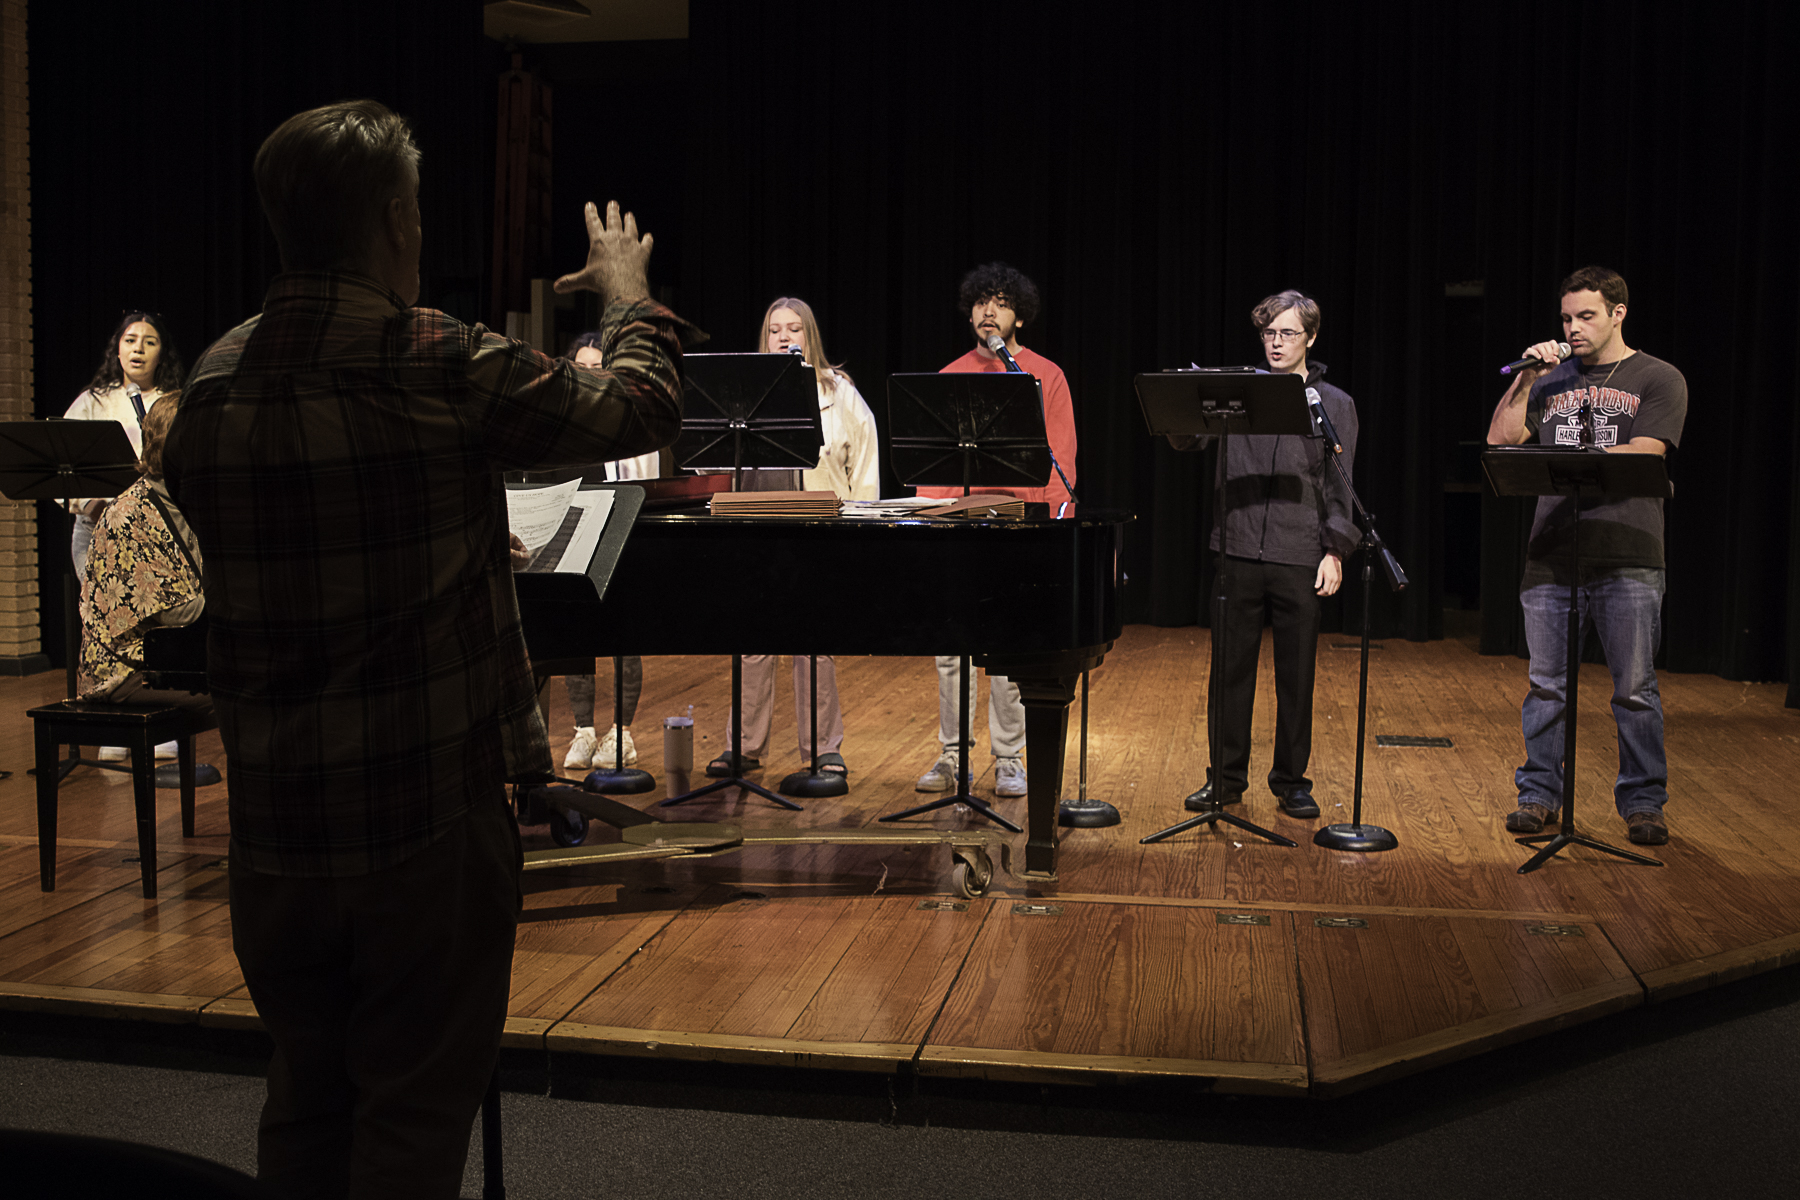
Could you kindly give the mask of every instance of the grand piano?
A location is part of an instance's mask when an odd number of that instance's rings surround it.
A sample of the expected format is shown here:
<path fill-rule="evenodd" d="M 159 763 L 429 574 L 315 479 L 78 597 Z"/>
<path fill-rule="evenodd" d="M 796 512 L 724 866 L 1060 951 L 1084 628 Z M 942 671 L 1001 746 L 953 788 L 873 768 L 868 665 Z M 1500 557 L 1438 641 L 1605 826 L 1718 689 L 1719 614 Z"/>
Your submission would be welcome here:
<path fill-rule="evenodd" d="M 1024 878 L 1041 883 L 1054 880 L 1069 708 L 1080 673 L 1099 664 L 1120 633 L 1118 542 L 1129 513 L 1086 510 L 1062 519 L 740 519 L 689 512 L 647 512 L 638 516 L 601 602 L 585 577 L 536 574 L 515 576 L 528 647 L 535 660 L 674 654 L 790 653 L 902 655 L 971 654 L 975 664 L 1016 681 L 1025 708 L 1030 765 Z M 145 648 L 153 669 L 190 670 L 205 657 L 197 629 L 154 633 Z"/>

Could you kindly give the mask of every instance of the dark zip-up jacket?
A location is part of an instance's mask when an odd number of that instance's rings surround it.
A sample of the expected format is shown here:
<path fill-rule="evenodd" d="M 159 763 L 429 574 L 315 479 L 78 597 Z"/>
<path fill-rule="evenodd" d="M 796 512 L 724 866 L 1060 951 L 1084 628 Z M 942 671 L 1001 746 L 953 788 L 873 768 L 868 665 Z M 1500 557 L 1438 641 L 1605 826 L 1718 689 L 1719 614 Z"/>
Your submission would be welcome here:
<path fill-rule="evenodd" d="M 1347 559 L 1362 539 L 1353 519 L 1348 492 L 1327 457 L 1323 439 L 1293 435 L 1233 435 L 1229 441 L 1225 508 L 1226 554 L 1238 557 L 1281 564 L 1315 567 L 1328 551 Z M 1322 404 L 1343 444 L 1342 462 L 1346 475 L 1352 472 L 1359 425 L 1353 400 L 1346 392 L 1324 381 L 1326 365 L 1311 361 L 1305 383 L 1319 391 Z M 1211 437 L 1169 438 L 1176 449 L 1203 449 Z M 1210 543 L 1215 552 L 1219 547 L 1216 527 Z"/>

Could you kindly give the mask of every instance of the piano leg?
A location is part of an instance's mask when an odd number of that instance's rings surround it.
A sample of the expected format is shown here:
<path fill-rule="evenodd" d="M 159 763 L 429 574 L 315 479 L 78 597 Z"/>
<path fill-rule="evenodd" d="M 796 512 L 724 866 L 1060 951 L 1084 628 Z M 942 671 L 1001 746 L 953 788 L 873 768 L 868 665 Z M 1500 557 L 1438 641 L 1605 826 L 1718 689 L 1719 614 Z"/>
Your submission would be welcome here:
<path fill-rule="evenodd" d="M 1031 882 L 1052 883 L 1056 880 L 1059 805 L 1062 793 L 1069 709 L 1080 673 L 1064 675 L 1023 677 L 1008 675 L 1018 687 L 1025 711 L 1027 747 L 1029 752 L 1027 837 L 1023 878 Z"/>

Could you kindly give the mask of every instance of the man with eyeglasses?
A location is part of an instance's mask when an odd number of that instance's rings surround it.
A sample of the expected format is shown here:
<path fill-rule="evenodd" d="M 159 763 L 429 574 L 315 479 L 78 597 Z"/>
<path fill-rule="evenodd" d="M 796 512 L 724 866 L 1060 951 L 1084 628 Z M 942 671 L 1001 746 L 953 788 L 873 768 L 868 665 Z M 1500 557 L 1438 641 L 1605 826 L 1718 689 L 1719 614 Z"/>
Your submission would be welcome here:
<path fill-rule="evenodd" d="M 1580 526 L 1580 604 L 1583 639 L 1591 621 L 1601 641 L 1614 683 L 1613 705 L 1620 759 L 1614 802 L 1634 844 L 1666 844 L 1667 771 L 1662 708 L 1653 661 L 1660 639 L 1665 574 L 1663 501 L 1655 498 L 1581 499 L 1545 496 L 1537 504 L 1521 587 L 1530 665 L 1530 688 L 1521 708 L 1527 760 L 1514 774 L 1519 806 L 1504 822 L 1510 832 L 1532 834 L 1558 819 L 1562 794 L 1570 547 L 1578 510 Z M 1626 345 L 1622 328 L 1628 301 L 1627 283 L 1611 269 L 1590 266 L 1574 272 L 1561 285 L 1561 321 L 1571 359 L 1560 362 L 1563 349 L 1556 341 L 1539 342 L 1524 352 L 1543 364 L 1520 371 L 1494 411 L 1487 439 L 1493 445 L 1518 445 L 1534 439 L 1545 445 L 1598 446 L 1610 452 L 1665 454 L 1679 442 L 1687 407 L 1686 380 L 1674 366 Z"/>
<path fill-rule="evenodd" d="M 1215 628 L 1213 652 L 1217 657 L 1208 711 L 1218 723 L 1219 773 L 1209 766 L 1207 783 L 1184 801 L 1190 812 L 1204 808 L 1219 787 L 1222 803 L 1238 802 L 1247 788 L 1251 723 L 1264 618 L 1273 626 L 1277 715 L 1273 761 L 1267 780 L 1283 814 L 1303 821 L 1320 815 L 1306 771 L 1310 760 L 1312 704 L 1321 597 L 1336 593 L 1343 579 L 1342 562 L 1360 543 L 1347 492 L 1320 438 L 1288 435 L 1241 435 L 1229 439 L 1225 489 L 1223 590 L 1227 605 L 1223 639 Z M 1296 373 L 1314 389 L 1341 440 L 1346 474 L 1353 468 L 1358 423 L 1353 399 L 1323 379 L 1327 367 L 1307 358 L 1320 328 L 1320 306 L 1302 292 L 1287 290 L 1264 299 L 1250 314 L 1260 333 L 1269 371 Z M 1177 449 L 1200 449 L 1210 438 L 1170 439 Z M 1219 550 L 1216 530 L 1211 549 Z"/>

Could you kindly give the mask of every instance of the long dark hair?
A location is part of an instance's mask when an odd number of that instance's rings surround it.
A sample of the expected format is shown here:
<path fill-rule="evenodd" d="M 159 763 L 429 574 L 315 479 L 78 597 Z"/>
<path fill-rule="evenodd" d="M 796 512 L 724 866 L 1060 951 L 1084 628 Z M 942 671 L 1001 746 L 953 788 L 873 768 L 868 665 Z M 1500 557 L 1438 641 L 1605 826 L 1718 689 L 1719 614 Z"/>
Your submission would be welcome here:
<path fill-rule="evenodd" d="M 118 352 L 120 339 L 131 325 L 140 321 L 149 324 L 155 331 L 160 343 L 159 355 L 152 383 L 155 388 L 165 391 L 177 390 L 181 387 L 185 371 L 184 363 L 164 328 L 163 320 L 159 315 L 144 311 L 131 311 L 124 315 L 104 345 L 99 365 L 88 386 L 91 392 L 123 386 L 124 380 Z"/>

